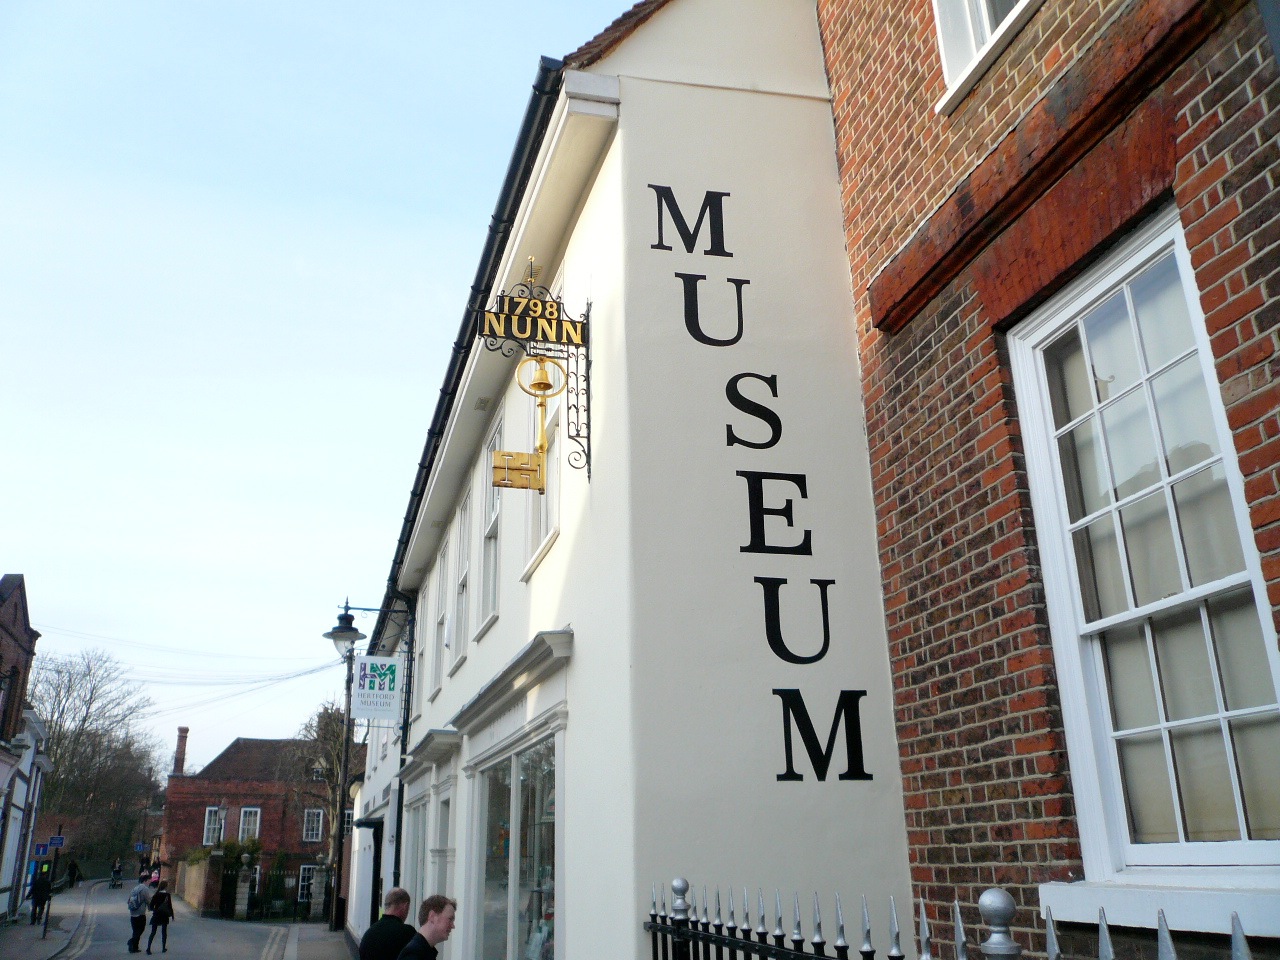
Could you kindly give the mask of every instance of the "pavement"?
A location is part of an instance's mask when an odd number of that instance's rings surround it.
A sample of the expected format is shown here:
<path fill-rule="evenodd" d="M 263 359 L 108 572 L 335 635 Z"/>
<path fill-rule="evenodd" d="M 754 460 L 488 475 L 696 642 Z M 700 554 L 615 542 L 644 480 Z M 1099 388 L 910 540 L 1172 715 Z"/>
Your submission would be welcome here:
<path fill-rule="evenodd" d="M 95 881 L 85 881 L 72 890 L 63 890 L 56 894 L 48 904 L 49 920 L 46 936 L 43 924 L 30 925 L 30 902 L 23 904 L 24 913 L 17 922 L 0 924 L 0 956 L 6 960 L 50 960 L 65 950 L 78 930 L 85 911 L 85 904 Z"/>
<path fill-rule="evenodd" d="M 30 925 L 29 921 L 29 904 L 25 905 L 28 913 L 16 923 L 0 924 L 0 958 L 7 960 L 53 960 L 69 947 L 83 920 L 88 896 L 93 887 L 105 881 L 85 881 L 72 891 L 61 891 L 51 900 L 47 936 L 43 924 Z M 330 931 L 326 924 L 295 923 L 290 925 L 282 960 L 357 960 L 358 950 L 344 931 Z"/>

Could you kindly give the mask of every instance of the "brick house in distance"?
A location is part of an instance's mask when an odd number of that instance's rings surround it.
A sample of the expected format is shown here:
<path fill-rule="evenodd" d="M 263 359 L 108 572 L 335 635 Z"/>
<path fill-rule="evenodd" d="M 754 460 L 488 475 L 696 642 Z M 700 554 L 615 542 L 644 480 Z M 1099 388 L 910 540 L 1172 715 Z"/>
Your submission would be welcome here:
<path fill-rule="evenodd" d="M 1277 70 L 1280 12 L 1273 0 L 819 0 L 817 5 L 833 99 L 876 511 L 913 885 L 932 918 L 947 918 L 952 896 L 971 903 L 985 884 L 1006 885 L 1029 916 L 1048 907 L 1060 921 L 1096 922 L 1098 910 L 1151 944 L 1158 906 L 1174 930 L 1225 933 L 1236 910 L 1250 935 L 1280 936 L 1280 655 L 1277 650 L 1280 597 L 1280 175 L 1280 81 Z"/>
<path fill-rule="evenodd" d="M 320 868 L 320 856 L 331 857 L 331 790 L 318 752 L 304 740 L 237 738 L 198 773 L 184 774 L 188 727 L 179 727 L 173 772 L 168 781 L 163 827 L 164 849 L 161 857 L 176 878 L 178 894 L 201 910 L 217 909 L 217 885 L 188 878 L 183 865 L 194 852 L 219 850 L 224 842 L 257 840 L 262 846 L 257 866 L 259 872 L 280 869 L 297 878 L 299 899 L 308 899 L 312 880 Z M 351 769 L 361 769 L 364 762 L 364 744 L 352 744 Z M 351 831 L 351 810 L 347 808 L 343 830 Z"/>

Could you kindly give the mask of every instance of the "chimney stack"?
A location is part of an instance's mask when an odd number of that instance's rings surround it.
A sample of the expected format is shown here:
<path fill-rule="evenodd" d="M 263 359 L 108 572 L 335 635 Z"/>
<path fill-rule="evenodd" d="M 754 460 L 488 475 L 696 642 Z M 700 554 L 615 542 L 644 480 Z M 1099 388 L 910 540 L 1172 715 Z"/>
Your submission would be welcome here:
<path fill-rule="evenodd" d="M 177 745 L 174 757 L 173 776 L 183 776 L 185 763 L 186 746 L 189 728 L 185 726 L 178 726 Z"/>

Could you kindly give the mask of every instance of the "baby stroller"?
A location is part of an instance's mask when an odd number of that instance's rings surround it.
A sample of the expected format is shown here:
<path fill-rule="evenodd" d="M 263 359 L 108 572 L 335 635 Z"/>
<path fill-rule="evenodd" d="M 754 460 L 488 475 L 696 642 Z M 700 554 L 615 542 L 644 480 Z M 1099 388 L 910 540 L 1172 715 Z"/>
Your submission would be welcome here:
<path fill-rule="evenodd" d="M 109 882 L 109 888 L 114 889 L 122 888 L 123 883 L 122 878 L 122 869 L 118 866 L 114 866 L 112 870 L 111 878 Z"/>

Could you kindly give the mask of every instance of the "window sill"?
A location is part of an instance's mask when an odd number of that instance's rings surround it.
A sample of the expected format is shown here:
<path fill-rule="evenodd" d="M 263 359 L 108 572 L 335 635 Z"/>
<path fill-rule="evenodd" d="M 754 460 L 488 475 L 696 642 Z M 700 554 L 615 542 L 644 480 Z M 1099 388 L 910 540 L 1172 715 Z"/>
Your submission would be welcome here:
<path fill-rule="evenodd" d="M 441 692 L 442 688 L 440 685 L 436 685 L 432 692 L 428 695 L 427 700 L 428 703 L 433 703 Z"/>
<path fill-rule="evenodd" d="M 521 581 L 527 583 L 543 559 L 557 540 L 559 531 L 557 525 L 545 538 L 531 557 L 520 577 Z"/>
<path fill-rule="evenodd" d="M 453 677 L 467 660 L 467 654 L 461 654 L 450 667 L 447 674 L 447 677 Z"/>
<path fill-rule="evenodd" d="M 942 115 L 950 115 L 984 75 L 1036 12 L 1044 0 L 1022 0 L 1010 14 L 966 68 L 949 83 L 947 91 L 935 106 L 935 112 Z"/>
<path fill-rule="evenodd" d="M 1132 880 L 1094 881 L 1042 884 L 1039 888 L 1041 911 L 1050 908 L 1056 922 L 1097 924 L 1099 908 L 1105 909 L 1108 925 L 1153 929 L 1157 926 L 1157 912 L 1163 910 L 1170 930 L 1231 934 L 1231 913 L 1237 913 L 1246 936 L 1280 936 L 1280 876 L 1275 869 L 1231 871 L 1231 878 L 1238 886 L 1213 886 L 1212 869 L 1203 868 L 1195 871 L 1201 886 L 1176 886 L 1171 883 L 1156 883 L 1157 877 L 1150 874 Z"/>
<path fill-rule="evenodd" d="M 495 613 L 488 616 L 480 625 L 477 631 L 471 641 L 478 644 L 494 625 L 498 619 L 498 614 Z"/>

